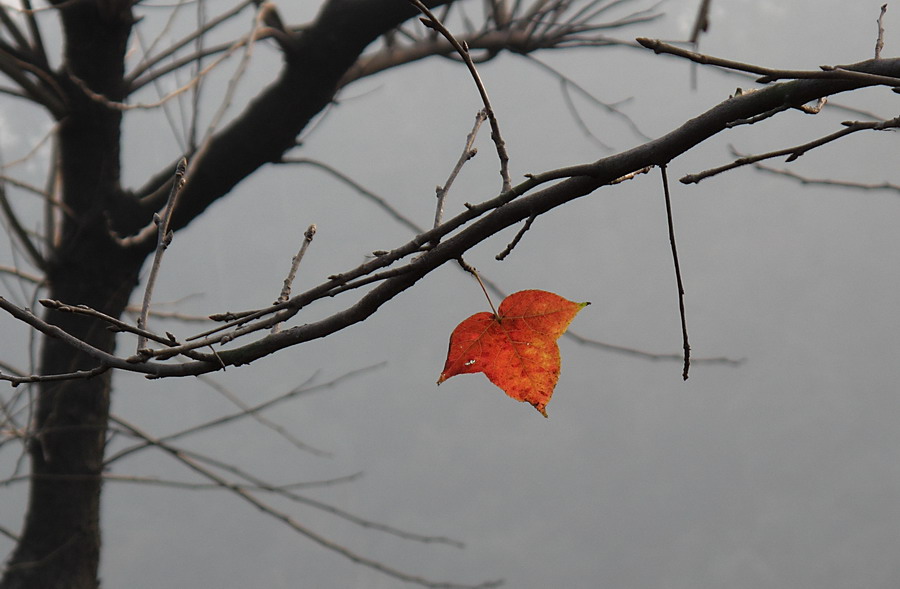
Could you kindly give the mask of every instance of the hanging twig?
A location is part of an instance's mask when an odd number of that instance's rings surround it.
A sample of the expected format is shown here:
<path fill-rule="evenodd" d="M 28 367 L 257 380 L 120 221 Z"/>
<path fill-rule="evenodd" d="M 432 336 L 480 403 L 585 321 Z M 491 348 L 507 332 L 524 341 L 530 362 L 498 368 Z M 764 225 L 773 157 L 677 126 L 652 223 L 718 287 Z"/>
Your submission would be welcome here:
<path fill-rule="evenodd" d="M 664 164 L 660 166 L 662 177 L 666 207 L 668 231 L 677 283 L 680 316 L 681 322 L 684 354 L 683 379 L 687 380 L 689 376 L 690 360 L 690 348 L 686 322 L 684 298 L 684 291 L 676 245 L 669 187 L 667 175 L 667 166 Z"/>
<path fill-rule="evenodd" d="M 184 184 L 184 178 L 186 171 L 187 159 L 183 157 L 176 166 L 175 175 L 168 201 L 162 215 L 154 214 L 154 220 L 158 227 L 158 235 L 157 246 L 144 295 L 140 317 L 138 318 L 137 325 L 139 329 L 146 329 L 153 289 L 159 272 L 163 255 L 174 235 L 169 228 L 171 217 L 178 195 Z M 146 347 L 147 337 L 141 334 L 138 339 L 137 349 L 140 350 Z"/>

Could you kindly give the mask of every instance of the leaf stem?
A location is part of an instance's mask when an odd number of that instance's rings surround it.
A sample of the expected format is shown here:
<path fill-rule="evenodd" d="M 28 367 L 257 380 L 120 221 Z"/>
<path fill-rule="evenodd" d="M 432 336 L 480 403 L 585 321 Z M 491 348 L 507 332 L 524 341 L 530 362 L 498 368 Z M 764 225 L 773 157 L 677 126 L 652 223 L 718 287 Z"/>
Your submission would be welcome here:
<path fill-rule="evenodd" d="M 473 275 L 479 284 L 492 310 L 494 316 L 499 322 L 500 317 L 494 304 L 477 270 L 472 266 L 467 263 L 460 257 L 458 261 L 463 268 L 465 270 Z"/>

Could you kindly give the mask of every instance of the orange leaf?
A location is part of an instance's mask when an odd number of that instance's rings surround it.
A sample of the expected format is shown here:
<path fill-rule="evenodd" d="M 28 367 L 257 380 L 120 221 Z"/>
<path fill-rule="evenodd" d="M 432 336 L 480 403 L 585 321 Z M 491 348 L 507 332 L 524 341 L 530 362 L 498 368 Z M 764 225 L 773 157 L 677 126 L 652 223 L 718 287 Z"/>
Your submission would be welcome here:
<path fill-rule="evenodd" d="M 530 403 L 547 418 L 545 407 L 549 403 L 560 374 L 560 353 L 556 341 L 566 330 L 577 313 L 589 303 L 574 303 L 553 293 L 537 290 L 526 290 L 509 295 L 500 305 L 497 315 L 485 312 L 475 314 L 458 325 L 451 335 L 447 359 L 438 384 L 457 374 L 482 372 L 508 395 L 517 400 Z"/>

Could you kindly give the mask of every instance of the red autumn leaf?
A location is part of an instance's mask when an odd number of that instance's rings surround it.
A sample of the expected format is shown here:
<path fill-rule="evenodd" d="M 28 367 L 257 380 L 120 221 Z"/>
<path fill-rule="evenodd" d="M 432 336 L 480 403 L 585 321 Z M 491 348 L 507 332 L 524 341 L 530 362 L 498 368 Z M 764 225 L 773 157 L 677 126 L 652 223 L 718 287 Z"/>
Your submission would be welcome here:
<path fill-rule="evenodd" d="M 438 384 L 457 374 L 482 372 L 508 395 L 517 400 L 530 403 L 547 418 L 545 407 L 549 402 L 559 377 L 560 369 L 560 353 L 556 341 L 566 330 L 577 313 L 589 303 L 575 303 L 553 293 L 537 290 L 526 290 L 509 295 L 500 305 L 497 315 L 487 312 L 478 313 L 465 320 L 456 327 L 451 335 L 447 359 Z"/>

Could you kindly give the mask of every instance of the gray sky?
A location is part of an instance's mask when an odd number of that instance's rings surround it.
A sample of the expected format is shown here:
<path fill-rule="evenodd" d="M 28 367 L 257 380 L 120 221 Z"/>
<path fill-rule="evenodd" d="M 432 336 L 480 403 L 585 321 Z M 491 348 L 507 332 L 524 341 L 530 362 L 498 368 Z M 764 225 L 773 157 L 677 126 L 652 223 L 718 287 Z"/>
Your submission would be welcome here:
<path fill-rule="evenodd" d="M 855 115 L 829 109 L 814 117 L 793 112 L 721 135 L 669 165 L 690 335 L 695 357 L 725 356 L 747 360 L 739 367 L 696 364 L 684 383 L 679 362 L 652 362 L 584 347 L 562 338 L 563 372 L 546 419 L 505 395 L 481 375 L 458 376 L 436 387 L 452 328 L 488 305 L 473 279 L 449 266 L 428 277 L 359 326 L 214 378 L 252 405 L 307 381 L 325 382 L 353 370 L 385 362 L 384 366 L 266 414 L 307 443 L 334 454 L 325 459 L 301 452 L 252 421 L 184 441 L 185 446 L 229 460 L 281 484 L 366 472 L 360 480 L 307 493 L 353 513 L 413 532 L 461 539 L 467 548 L 419 544 L 355 526 L 309 508 L 274 503 L 316 531 L 363 555 L 429 579 L 468 583 L 504 578 L 509 588 L 728 589 L 887 588 L 900 584 L 900 426 L 900 314 L 897 310 L 900 194 L 809 187 L 744 168 L 686 187 L 675 179 L 730 161 L 729 144 L 747 154 L 778 149 L 828 134 Z M 258 307 L 273 301 L 307 224 L 320 228 L 295 286 L 299 290 L 362 261 L 367 253 L 405 242 L 409 232 L 347 188 L 317 170 L 286 167 L 259 173 L 175 239 L 164 264 L 157 301 L 199 294 L 177 308 L 199 314 Z M 571 325 L 582 336 L 654 352 L 678 353 L 681 334 L 658 170 L 631 182 L 603 190 L 539 218 L 512 255 L 501 264 L 492 260 L 516 232 L 504 232 L 466 258 L 509 292 L 534 287 L 592 304 Z M 192 492 L 112 483 L 104 493 L 104 587 L 319 587 L 392 588 L 403 584 L 325 550 L 223 492 Z M 368 186 L 424 226 L 433 218 L 434 190 L 452 169 L 480 103 L 466 72 L 442 60 L 431 60 L 352 85 L 298 154 L 321 159 Z M 702 51 L 766 66 L 809 69 L 872 57 L 879 1 L 718 1 Z M 691 91 L 689 64 L 629 48 L 542 56 L 604 100 L 619 101 L 646 134 L 657 137 L 753 83 L 700 68 L 698 91 Z M 582 134 L 567 110 L 556 80 L 522 59 L 507 56 L 480 68 L 509 146 L 513 176 L 596 159 L 606 154 Z M 232 409 L 219 394 L 196 380 L 153 382 L 119 374 L 113 410 L 159 436 Z M 868 182 L 900 181 L 890 155 L 896 153 L 896 135 L 867 133 L 812 152 L 789 166 L 802 175 Z M 145 116 L 127 129 L 129 174 L 133 181 L 177 155 L 164 128 Z M 496 194 L 500 183 L 487 132 L 481 132 L 478 156 L 465 168 L 448 201 L 449 212 Z M 670 1 L 663 20 L 619 35 L 686 38 L 697 2 Z M 575 98 L 592 130 L 618 151 L 640 142 L 621 121 Z M 115 473 L 191 479 L 164 457 L 147 452 L 113 468 Z M 833 99 L 891 117 L 897 95 L 881 89 Z M 28 135 L 3 102 L 4 151 Z M 900 19 L 889 10 L 884 55 L 897 55 Z M 348 303 L 341 300 L 317 302 L 296 320 L 306 322 Z M 21 505 L 24 488 L 1 488 L 3 505 Z M 16 527 L 20 512 L 4 506 L 0 524 Z M 253 60 L 260 69 L 275 53 L 262 49 Z M 7 473 L 16 457 L 7 451 L 0 460 Z M 9 245 L 1 243 L 0 256 L 9 264 Z"/>

